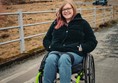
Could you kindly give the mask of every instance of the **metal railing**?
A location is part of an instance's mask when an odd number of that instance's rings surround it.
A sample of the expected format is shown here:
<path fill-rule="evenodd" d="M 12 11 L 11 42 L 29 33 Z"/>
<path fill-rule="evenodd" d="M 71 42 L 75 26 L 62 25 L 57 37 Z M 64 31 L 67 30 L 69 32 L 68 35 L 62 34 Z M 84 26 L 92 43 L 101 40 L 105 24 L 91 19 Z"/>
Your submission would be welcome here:
<path fill-rule="evenodd" d="M 22 12 L 20 9 L 18 12 L 10 13 L 0 13 L 0 17 L 2 15 L 18 15 L 18 26 L 5 27 L 1 28 L 0 29 L 0 30 L 4 30 L 9 29 L 18 28 L 19 30 L 20 38 L 16 39 L 3 42 L 0 42 L 0 45 L 6 44 L 14 42 L 20 41 L 20 53 L 22 53 L 26 50 L 25 47 L 25 39 L 32 38 L 32 37 L 41 36 L 45 34 L 46 32 L 33 35 L 32 35 L 25 37 L 24 34 L 24 27 L 33 26 L 44 24 L 47 24 L 52 22 L 53 21 L 42 22 L 31 24 L 23 24 L 23 14 L 34 14 L 49 13 L 54 13 L 57 11 L 55 10 L 41 11 L 27 12 Z M 93 12 L 91 14 L 87 15 L 82 15 L 82 17 L 86 19 L 88 17 L 92 17 L 94 18 L 90 21 L 89 22 L 91 25 L 93 22 L 94 26 L 95 27 L 96 27 L 98 22 L 97 17 L 98 16 L 102 16 L 102 18 L 98 20 L 102 20 L 102 23 L 105 23 L 107 20 L 109 15 L 109 20 L 113 19 L 113 9 L 112 5 L 111 7 L 98 8 L 94 7 L 96 8 L 86 9 L 84 9 L 80 8 L 76 10 L 82 14 L 84 10 L 85 11 L 88 10 L 86 11 L 93 10 Z M 104 11 L 99 14 L 97 14 L 97 10 L 102 10 Z M 107 13 L 108 8 L 109 10 Z"/>

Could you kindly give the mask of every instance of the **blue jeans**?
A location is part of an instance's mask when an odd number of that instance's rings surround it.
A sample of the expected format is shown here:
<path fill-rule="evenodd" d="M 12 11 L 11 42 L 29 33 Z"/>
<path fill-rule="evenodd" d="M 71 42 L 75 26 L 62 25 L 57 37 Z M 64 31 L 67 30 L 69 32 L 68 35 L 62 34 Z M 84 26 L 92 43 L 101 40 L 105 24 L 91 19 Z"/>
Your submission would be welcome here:
<path fill-rule="evenodd" d="M 58 55 L 58 57 L 56 54 L 52 53 L 56 51 L 51 51 L 53 52 L 50 52 L 46 60 L 45 66 L 44 69 L 44 76 L 43 83 L 54 83 L 55 78 L 56 80 L 57 69 L 59 69 L 60 83 L 70 83 L 71 81 L 71 76 L 72 72 L 71 69 L 72 65 L 70 56 L 65 53 L 66 54 L 63 53 Z M 83 57 L 80 56 L 72 52 L 67 52 L 70 53 L 74 56 L 74 60 L 73 65 L 74 65 L 78 64 L 82 62 Z"/>

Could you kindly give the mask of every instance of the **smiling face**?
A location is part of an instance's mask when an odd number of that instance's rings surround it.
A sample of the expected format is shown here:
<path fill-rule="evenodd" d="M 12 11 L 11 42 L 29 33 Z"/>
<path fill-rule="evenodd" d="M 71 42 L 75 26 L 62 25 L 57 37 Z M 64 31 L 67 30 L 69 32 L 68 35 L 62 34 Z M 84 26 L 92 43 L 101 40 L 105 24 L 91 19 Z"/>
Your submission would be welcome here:
<path fill-rule="evenodd" d="M 63 5 L 62 11 L 62 13 L 63 17 L 67 20 L 65 21 L 70 21 L 72 19 L 74 12 L 72 6 L 68 3 L 64 6 Z"/>

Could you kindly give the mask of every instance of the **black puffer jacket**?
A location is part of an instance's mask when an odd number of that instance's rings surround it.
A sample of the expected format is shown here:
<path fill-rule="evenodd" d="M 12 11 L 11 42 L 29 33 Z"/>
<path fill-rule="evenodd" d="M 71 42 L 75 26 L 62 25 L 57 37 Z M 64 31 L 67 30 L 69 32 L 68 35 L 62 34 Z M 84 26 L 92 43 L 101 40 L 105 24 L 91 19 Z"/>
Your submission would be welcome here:
<path fill-rule="evenodd" d="M 69 52 L 73 52 L 78 54 L 81 55 L 88 53 L 94 50 L 97 44 L 97 41 L 93 32 L 90 26 L 86 20 L 82 19 L 81 15 L 79 14 L 77 14 L 74 19 L 69 22 L 68 25 L 69 26 L 63 25 L 61 28 L 57 29 L 53 28 L 56 26 L 56 21 L 53 22 L 48 31 L 45 37 L 44 36 L 43 44 L 46 50 L 50 51 L 54 51 Z M 76 47 L 80 45 L 81 44 L 83 50 L 82 52 L 78 51 L 78 47 Z"/>

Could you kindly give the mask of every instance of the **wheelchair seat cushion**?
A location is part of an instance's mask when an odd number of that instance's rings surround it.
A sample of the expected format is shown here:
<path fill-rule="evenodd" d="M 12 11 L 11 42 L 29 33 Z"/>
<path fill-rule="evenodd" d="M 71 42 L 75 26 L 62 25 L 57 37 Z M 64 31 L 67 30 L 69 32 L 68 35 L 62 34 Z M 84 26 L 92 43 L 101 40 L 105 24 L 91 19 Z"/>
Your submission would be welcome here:
<path fill-rule="evenodd" d="M 72 74 L 77 73 L 83 69 L 83 64 L 82 63 L 72 66 Z"/>

